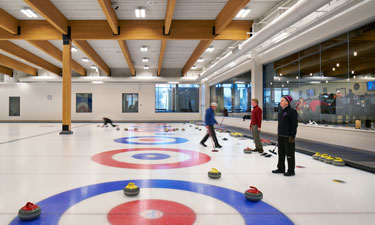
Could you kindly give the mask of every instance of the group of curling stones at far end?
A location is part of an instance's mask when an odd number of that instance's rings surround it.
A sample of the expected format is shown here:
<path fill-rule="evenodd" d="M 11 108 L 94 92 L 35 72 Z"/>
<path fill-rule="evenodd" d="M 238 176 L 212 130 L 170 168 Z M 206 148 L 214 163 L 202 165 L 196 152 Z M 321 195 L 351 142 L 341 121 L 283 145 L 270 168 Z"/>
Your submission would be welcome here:
<path fill-rule="evenodd" d="M 316 152 L 312 157 L 313 159 L 321 161 L 325 163 L 330 164 L 337 166 L 345 166 L 345 162 L 342 158 L 338 157 L 334 157 L 330 155 L 326 154 L 323 154 L 319 152 Z"/>

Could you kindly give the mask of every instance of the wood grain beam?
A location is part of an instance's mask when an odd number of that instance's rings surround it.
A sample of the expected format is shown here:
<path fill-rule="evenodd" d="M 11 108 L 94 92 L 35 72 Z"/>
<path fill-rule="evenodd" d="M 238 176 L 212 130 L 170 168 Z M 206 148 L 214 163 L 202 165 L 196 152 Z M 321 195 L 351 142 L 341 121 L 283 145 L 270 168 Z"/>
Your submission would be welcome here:
<path fill-rule="evenodd" d="M 71 64 L 72 60 L 71 55 L 71 42 L 69 39 L 69 43 L 64 43 L 63 48 L 63 67 L 62 88 L 62 134 L 71 134 Z"/>
<path fill-rule="evenodd" d="M 164 28 L 164 34 L 168 34 L 170 33 L 170 29 L 174 12 L 176 1 L 177 0 L 168 0 L 166 11 L 165 17 Z"/>
<path fill-rule="evenodd" d="M 0 54 L 0 64 L 7 67 L 21 71 L 26 73 L 27 74 L 36 76 L 37 74 L 37 69 L 34 68 L 28 65 L 13 59 L 7 56 Z"/>
<path fill-rule="evenodd" d="M 28 42 L 34 46 L 38 48 L 57 60 L 61 62 L 63 62 L 63 52 L 48 41 L 44 40 L 29 40 Z M 81 75 L 86 75 L 86 69 L 74 60 L 72 60 L 72 69 L 74 70 Z"/>
<path fill-rule="evenodd" d="M 56 75 L 61 75 L 61 69 L 58 67 L 52 64 L 32 53 L 9 41 L 0 41 L 0 49 L 6 52 L 22 59 L 53 73 L 58 74 Z"/>
<path fill-rule="evenodd" d="M 119 44 L 126 61 L 133 76 L 137 75 L 136 74 L 136 71 L 135 71 L 134 67 L 129 51 L 125 40 L 118 40 L 118 42 Z"/>
<path fill-rule="evenodd" d="M 222 31 L 220 35 L 213 35 L 212 30 L 215 20 L 173 20 L 171 27 L 172 32 L 168 35 L 163 35 L 164 20 L 119 20 L 119 25 L 122 32 L 118 35 L 114 35 L 106 20 L 92 20 L 88 21 L 80 20 L 75 20 L 68 23 L 71 28 L 71 34 L 72 40 L 207 40 L 211 39 L 218 40 L 245 40 L 249 37 L 247 32 L 249 32 L 252 25 L 252 21 L 234 20 Z M 0 40 L 62 40 L 61 33 L 46 21 L 36 20 L 20 20 L 19 25 L 21 28 L 21 35 L 14 35 L 4 30 L 0 29 Z"/>
<path fill-rule="evenodd" d="M 1 28 L 11 33 L 12 34 L 17 34 L 18 20 L 14 17 L 8 13 L 4 10 L 0 8 L 0 28 Z"/>
<path fill-rule="evenodd" d="M 197 46 L 188 60 L 183 68 L 182 72 L 182 76 L 185 76 L 190 69 L 199 58 L 209 46 L 212 42 L 214 40 L 202 40 Z"/>
<path fill-rule="evenodd" d="M 160 53 L 159 58 L 158 65 L 157 76 L 160 76 L 162 67 L 163 60 L 166 47 L 167 40 L 162 40 L 161 43 Z"/>
<path fill-rule="evenodd" d="M 0 73 L 3 74 L 11 76 L 13 75 L 13 71 L 12 69 L 5 66 L 0 65 Z"/>
<path fill-rule="evenodd" d="M 100 68 L 106 73 L 109 77 L 111 72 L 110 69 L 104 61 L 96 52 L 87 41 L 83 40 L 76 40 L 74 41 L 73 41 L 75 45 L 81 49 L 85 54 L 88 57 Z"/>
<path fill-rule="evenodd" d="M 239 11 L 247 5 L 250 1 L 251 0 L 229 0 L 222 10 L 220 12 L 216 18 L 215 23 L 215 34 L 221 34 L 222 31 L 228 26 Z"/>
<path fill-rule="evenodd" d="M 51 0 L 24 0 L 26 3 L 41 15 L 51 24 L 59 31 L 64 34 L 68 34 L 68 21 L 66 17 L 59 11 L 54 4 L 49 1 Z"/>
<path fill-rule="evenodd" d="M 111 4 L 111 0 L 98 0 L 99 3 L 102 9 L 102 10 L 106 17 L 111 29 L 113 33 L 114 34 L 118 34 L 118 19 L 116 14 Z"/>

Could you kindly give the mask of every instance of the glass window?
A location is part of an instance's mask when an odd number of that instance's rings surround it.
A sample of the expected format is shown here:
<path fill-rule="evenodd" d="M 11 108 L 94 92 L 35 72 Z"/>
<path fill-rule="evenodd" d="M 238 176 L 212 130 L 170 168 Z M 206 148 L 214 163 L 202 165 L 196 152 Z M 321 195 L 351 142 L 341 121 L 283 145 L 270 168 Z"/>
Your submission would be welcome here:
<path fill-rule="evenodd" d="M 92 111 L 92 93 L 76 93 L 76 112 L 79 113 L 91 113 Z"/>
<path fill-rule="evenodd" d="M 211 102 L 217 102 L 218 106 L 215 110 L 219 113 L 229 113 L 228 117 L 229 116 L 238 117 L 242 117 L 250 112 L 251 108 L 251 75 L 249 71 L 238 76 L 234 77 L 215 85 L 210 87 L 210 98 Z"/>
<path fill-rule="evenodd" d="M 264 118 L 268 120 L 277 120 L 278 103 L 283 95 L 291 95 L 294 99 L 291 105 L 297 109 L 299 122 L 308 123 L 310 119 L 315 121 L 319 124 L 338 124 L 346 126 L 354 126 L 355 120 L 361 120 L 363 127 L 369 127 L 371 123 L 375 121 L 375 91 L 370 88 L 375 79 L 375 41 L 374 37 L 375 29 L 375 21 L 366 25 L 324 41 L 318 44 L 271 63 L 264 65 L 263 69 L 264 81 Z"/>
<path fill-rule="evenodd" d="M 199 112 L 199 84 L 155 84 L 155 112 Z"/>
<path fill-rule="evenodd" d="M 124 113 L 133 112 L 131 113 L 136 112 L 137 114 L 138 110 L 138 93 L 123 93 L 122 96 L 122 112 Z"/>
<path fill-rule="evenodd" d="M 9 97 L 9 116 L 20 116 L 20 97 Z"/>

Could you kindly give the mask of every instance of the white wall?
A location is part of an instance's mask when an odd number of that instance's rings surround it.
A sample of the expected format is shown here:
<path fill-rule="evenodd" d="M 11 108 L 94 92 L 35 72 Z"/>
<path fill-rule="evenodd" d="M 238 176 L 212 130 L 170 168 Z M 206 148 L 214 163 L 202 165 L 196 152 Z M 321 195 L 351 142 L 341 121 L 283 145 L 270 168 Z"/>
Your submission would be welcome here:
<path fill-rule="evenodd" d="M 297 131 L 297 139 L 303 139 L 311 141 L 321 142 L 336 145 L 367 150 L 370 151 L 375 152 L 375 131 L 357 130 L 353 128 L 336 128 L 299 124 Z M 223 124 L 242 128 L 249 129 L 250 120 L 246 120 L 245 122 L 240 118 L 226 117 L 223 122 Z M 273 134 L 277 134 L 277 121 L 262 121 L 262 131 Z M 222 121 L 222 117 L 215 118 L 219 121 Z"/>
<path fill-rule="evenodd" d="M 155 113 L 155 91 L 154 84 L 149 84 L 131 83 L 133 84 L 115 83 L 93 84 L 92 83 L 82 84 L 72 83 L 72 121 L 98 121 L 104 116 L 108 117 L 116 121 L 178 121 L 201 120 L 201 113 Z M 22 84 L 0 84 L 0 121 L 61 121 L 62 115 L 62 83 L 24 83 Z M 122 113 L 122 93 L 139 93 L 139 113 Z M 93 96 L 92 113 L 76 113 L 76 93 L 92 93 Z M 19 117 L 9 117 L 9 96 L 20 96 L 21 107 L 21 113 Z M 52 96 L 52 100 L 47 99 L 48 94 Z"/>

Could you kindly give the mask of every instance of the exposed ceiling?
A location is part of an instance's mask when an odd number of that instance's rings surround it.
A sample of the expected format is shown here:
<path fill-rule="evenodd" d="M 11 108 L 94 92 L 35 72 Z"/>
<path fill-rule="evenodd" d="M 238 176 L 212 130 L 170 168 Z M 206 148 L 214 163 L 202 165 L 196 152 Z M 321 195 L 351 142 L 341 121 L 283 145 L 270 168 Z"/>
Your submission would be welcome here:
<path fill-rule="evenodd" d="M 165 18 L 168 0 L 112 0 L 112 6 L 117 16 L 118 20 L 164 20 Z M 226 0 L 178 0 L 175 5 L 172 22 L 172 26 L 171 30 L 173 31 L 173 21 L 180 20 L 214 20 L 223 9 L 230 1 Z M 49 0 L 69 21 L 76 20 L 99 20 L 106 21 L 106 17 L 100 5 L 97 0 Z M 142 71 L 146 64 L 150 71 L 157 71 L 162 40 L 126 40 L 132 62 L 136 71 Z M 175 71 L 181 71 L 200 42 L 200 40 L 193 40 L 187 37 L 187 40 L 181 39 L 168 40 L 166 46 L 162 64 L 162 69 L 179 69 Z M 110 69 L 124 69 L 129 68 L 119 44 L 117 40 L 89 40 L 87 41 L 96 52 L 100 56 Z M 214 52 L 204 52 L 200 55 L 205 61 L 193 63 L 197 68 L 189 70 L 198 73 L 202 68 L 213 60 L 229 47 L 235 43 L 233 40 L 214 40 L 210 45 L 214 47 Z M 252 11 L 245 17 L 239 20 L 256 20 L 263 16 L 272 8 L 282 1 L 278 0 L 252 0 L 245 5 Z M 0 8 L 18 20 L 31 20 L 20 11 L 24 7 L 32 8 L 26 1 L 18 0 L 0 0 Z M 60 68 L 62 68 L 62 63 L 28 42 L 27 40 L 9 40 L 13 43 L 21 47 Z M 78 51 L 72 53 L 72 58 L 84 68 L 89 71 L 94 62 L 83 62 L 81 58 L 88 58 L 78 47 Z M 146 18 L 142 19 L 135 18 L 134 10 L 141 7 L 146 9 Z M 47 40 L 53 45 L 62 51 L 62 40 Z M 0 50 L 0 54 L 6 55 L 17 60 L 21 61 L 21 59 L 5 52 Z M 149 52 L 141 52 L 141 46 L 148 46 Z M 37 18 L 31 18 L 34 20 L 46 20 L 39 13 Z M 144 57 L 148 58 L 148 62 L 141 61 Z M 32 64 L 26 63 L 36 68 L 39 67 Z M 181 77 L 181 73 L 175 75 Z M 117 76 L 113 72 L 112 76 Z M 4 31 L 1 27 L 0 31 Z"/>

